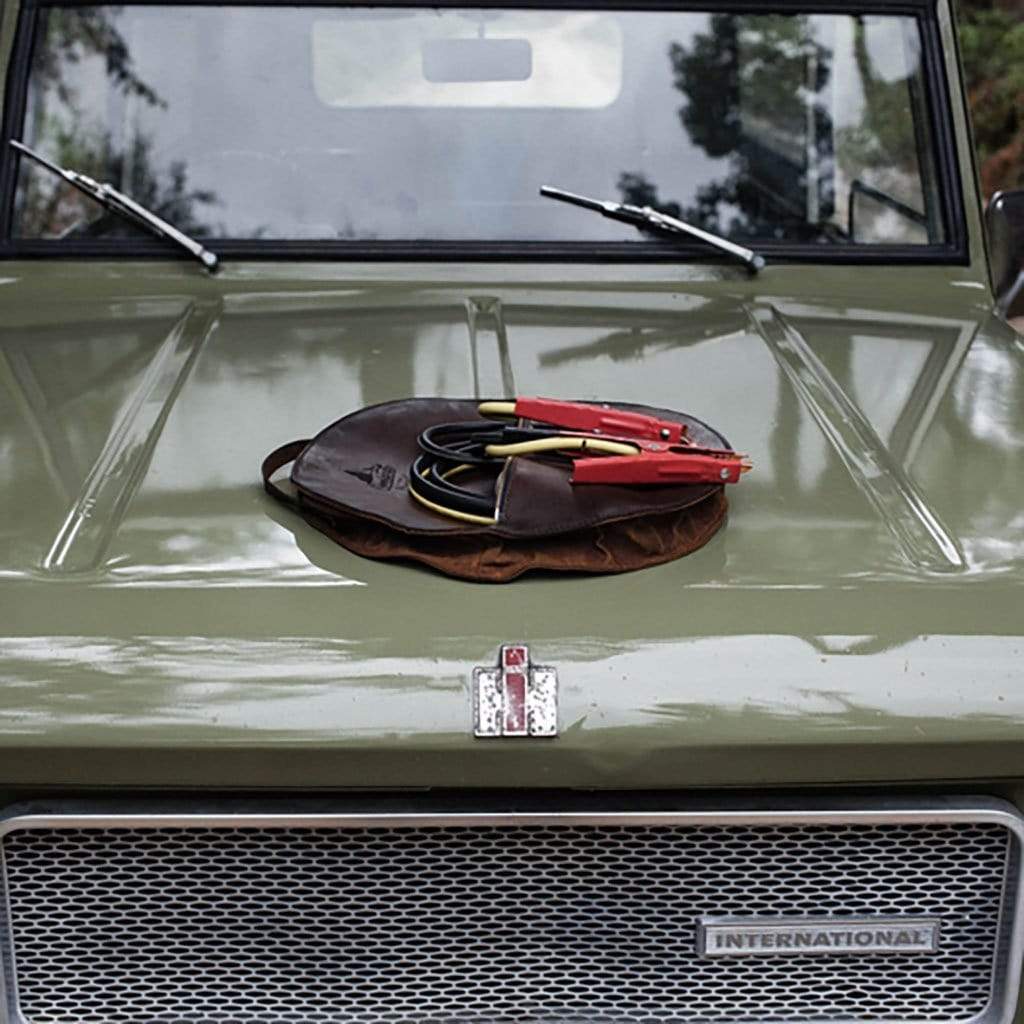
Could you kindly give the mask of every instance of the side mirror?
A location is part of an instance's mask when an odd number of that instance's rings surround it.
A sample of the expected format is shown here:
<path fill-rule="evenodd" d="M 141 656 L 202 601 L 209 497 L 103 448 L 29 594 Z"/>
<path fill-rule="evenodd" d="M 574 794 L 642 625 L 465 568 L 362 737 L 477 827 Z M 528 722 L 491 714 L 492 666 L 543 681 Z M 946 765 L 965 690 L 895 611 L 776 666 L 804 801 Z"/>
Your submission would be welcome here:
<path fill-rule="evenodd" d="M 989 242 L 994 287 L 998 310 L 1004 317 L 1021 310 L 1013 308 L 1024 300 L 1024 190 L 995 192 L 988 205 L 985 216 Z"/>

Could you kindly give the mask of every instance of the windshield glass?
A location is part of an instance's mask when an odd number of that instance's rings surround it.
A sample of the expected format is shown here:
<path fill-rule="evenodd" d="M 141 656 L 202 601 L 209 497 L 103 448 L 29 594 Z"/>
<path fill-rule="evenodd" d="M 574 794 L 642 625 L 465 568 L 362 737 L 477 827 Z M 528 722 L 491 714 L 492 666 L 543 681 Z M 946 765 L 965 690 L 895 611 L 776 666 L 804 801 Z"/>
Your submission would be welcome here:
<path fill-rule="evenodd" d="M 914 18 L 894 15 L 701 13 L 668 11 L 154 6 L 46 7 L 39 9 L 22 138 L 59 164 L 110 182 L 190 235 L 222 239 L 633 243 L 638 247 L 673 245 L 665 239 L 537 195 L 541 184 L 655 208 L 732 239 L 821 245 L 938 244 L 945 241 L 926 111 L 919 26 Z M 138 232 L 26 160 L 21 160 L 15 200 L 15 238 L 126 237 Z"/>

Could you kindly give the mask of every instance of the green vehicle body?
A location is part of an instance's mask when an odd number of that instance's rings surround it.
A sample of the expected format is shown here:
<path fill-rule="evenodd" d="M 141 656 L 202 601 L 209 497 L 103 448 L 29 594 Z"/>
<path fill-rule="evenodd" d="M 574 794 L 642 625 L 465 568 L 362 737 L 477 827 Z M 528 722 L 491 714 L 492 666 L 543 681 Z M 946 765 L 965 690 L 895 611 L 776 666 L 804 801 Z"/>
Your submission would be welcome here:
<path fill-rule="evenodd" d="M 226 260 L 215 277 L 186 260 L 10 259 L 0 263 L 0 782 L 9 801 L 38 794 L 156 790 L 335 792 L 366 789 L 827 790 L 876 787 L 1018 796 L 1024 760 L 1024 344 L 995 311 L 950 8 L 938 0 L 970 258 L 966 265 L 847 266 L 773 261 L 758 277 L 717 259 L 643 264 Z M 699 553 L 659 568 L 617 577 L 526 578 L 509 586 L 470 585 L 403 565 L 365 561 L 339 548 L 268 499 L 257 480 L 265 453 L 362 405 L 415 394 L 499 396 L 508 392 L 637 402 L 684 409 L 713 423 L 754 459 L 755 471 L 731 491 L 729 524 Z M 471 736 L 471 668 L 494 662 L 500 644 L 519 640 L 560 673 L 562 734 L 555 740 L 478 741 Z M 4 2 L 1 51 L 10 54 L 18 4 Z"/>

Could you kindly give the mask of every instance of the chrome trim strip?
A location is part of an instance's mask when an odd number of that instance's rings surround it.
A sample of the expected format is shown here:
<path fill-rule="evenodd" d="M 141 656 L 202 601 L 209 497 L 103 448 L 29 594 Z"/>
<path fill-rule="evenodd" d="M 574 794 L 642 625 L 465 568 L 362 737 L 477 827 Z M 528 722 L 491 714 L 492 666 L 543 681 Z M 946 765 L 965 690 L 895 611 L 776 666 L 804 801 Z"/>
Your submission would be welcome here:
<path fill-rule="evenodd" d="M 971 823 L 985 822 L 1001 824 L 1015 834 L 1024 847 L 1024 816 L 1009 804 L 999 807 L 988 801 L 972 810 L 969 805 L 953 808 L 946 804 L 932 806 L 917 804 L 874 811 L 854 807 L 826 810 L 720 811 L 522 812 L 443 812 L 431 813 L 385 812 L 355 813 L 347 812 L 299 813 L 277 812 L 154 813 L 54 812 L 21 814 L 0 820 L 0 838 L 15 830 L 35 828 L 182 827 L 232 826 L 236 827 L 287 825 L 291 827 L 405 827 L 481 825 L 601 825 L 634 824 L 732 825 L 840 824 Z"/>

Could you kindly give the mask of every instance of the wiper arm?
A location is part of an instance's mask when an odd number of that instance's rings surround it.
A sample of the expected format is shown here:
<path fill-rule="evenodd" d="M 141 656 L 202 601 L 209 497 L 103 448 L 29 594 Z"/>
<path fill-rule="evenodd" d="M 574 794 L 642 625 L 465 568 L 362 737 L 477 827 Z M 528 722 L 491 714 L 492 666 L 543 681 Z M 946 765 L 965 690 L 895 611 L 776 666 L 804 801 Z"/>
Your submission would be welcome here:
<path fill-rule="evenodd" d="M 752 250 L 676 218 L 655 210 L 648 206 L 643 207 L 611 201 L 593 199 L 548 186 L 541 186 L 540 195 L 599 212 L 606 217 L 639 227 L 651 228 L 669 233 L 687 235 L 716 248 L 742 261 L 753 275 L 765 266 L 764 258 Z"/>
<path fill-rule="evenodd" d="M 212 273 L 217 269 L 219 262 L 218 257 L 196 241 L 109 184 L 101 183 L 82 173 L 60 167 L 22 143 L 11 138 L 9 145 L 29 157 L 54 174 L 67 182 L 108 210 L 129 220 L 159 237 L 168 239 L 184 249 Z"/>

